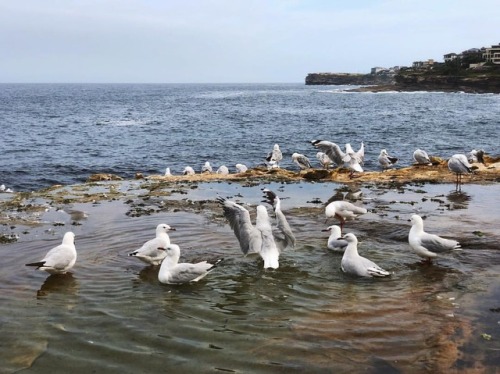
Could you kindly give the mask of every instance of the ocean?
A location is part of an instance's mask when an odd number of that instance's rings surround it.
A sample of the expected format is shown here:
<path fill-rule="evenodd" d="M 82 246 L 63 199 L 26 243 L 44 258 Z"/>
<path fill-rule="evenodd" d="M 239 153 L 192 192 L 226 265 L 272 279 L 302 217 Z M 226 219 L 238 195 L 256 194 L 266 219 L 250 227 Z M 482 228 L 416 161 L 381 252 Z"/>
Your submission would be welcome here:
<path fill-rule="evenodd" d="M 275 143 L 280 145 L 284 155 L 283 168 L 295 168 L 290 158 L 293 152 L 304 153 L 319 167 L 310 139 L 330 140 L 342 146 L 349 142 L 356 151 L 363 140 L 366 148 L 365 168 L 372 171 L 378 168 L 377 157 L 382 148 L 400 159 L 399 166 L 411 165 L 413 152 L 417 147 L 442 158 L 480 148 L 491 154 L 498 154 L 498 141 L 500 133 L 500 95 L 428 92 L 398 93 L 348 93 L 349 86 L 306 86 L 302 84 L 0 84 L 0 123 L 2 135 L 0 139 L 0 183 L 16 191 L 31 191 L 57 184 L 72 184 L 84 182 L 92 173 L 111 173 L 130 179 L 138 172 L 145 174 L 163 174 L 167 166 L 177 175 L 188 165 L 199 171 L 206 160 L 214 166 L 226 165 L 233 173 L 235 163 L 243 163 L 250 167 L 260 165 Z"/>

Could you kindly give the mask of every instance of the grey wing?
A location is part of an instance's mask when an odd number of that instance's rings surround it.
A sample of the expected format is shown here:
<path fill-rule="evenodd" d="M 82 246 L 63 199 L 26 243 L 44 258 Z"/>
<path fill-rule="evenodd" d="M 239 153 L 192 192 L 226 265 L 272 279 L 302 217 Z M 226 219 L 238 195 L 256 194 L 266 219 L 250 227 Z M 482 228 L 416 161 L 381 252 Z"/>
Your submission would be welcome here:
<path fill-rule="evenodd" d="M 345 155 L 337 144 L 327 141 L 321 141 L 316 143 L 313 145 L 324 153 L 334 162 L 338 165 L 342 165 Z"/>
<path fill-rule="evenodd" d="M 299 157 L 299 163 L 303 165 L 308 168 L 312 168 L 312 166 L 309 159 L 307 157 L 303 156 Z"/>
<path fill-rule="evenodd" d="M 372 276 L 385 276 L 390 275 L 390 273 L 383 269 L 372 261 L 366 258 L 362 257 L 361 257 L 363 265 L 366 269 L 367 273 Z"/>
<path fill-rule="evenodd" d="M 196 264 L 187 264 L 189 263 L 178 264 L 171 272 L 171 276 L 170 283 L 186 283 L 199 280 L 200 278 L 204 277 L 213 266 L 214 265 L 204 262 Z"/>
<path fill-rule="evenodd" d="M 261 236 L 259 232 L 252 224 L 248 210 L 241 206 L 231 201 L 220 198 L 219 201 L 223 207 L 224 214 L 235 234 L 240 244 L 240 247 L 244 254 L 246 254 L 253 251 L 258 252 L 260 251 Z"/>
<path fill-rule="evenodd" d="M 442 238 L 436 235 L 432 234 L 425 233 L 420 237 L 421 245 L 428 250 L 436 253 L 440 253 L 452 250 L 453 249 L 457 249 L 460 247 L 458 242 L 453 240 Z"/>
<path fill-rule="evenodd" d="M 296 240 L 293 234 L 290 226 L 287 221 L 285 215 L 279 210 L 275 212 L 276 216 L 277 228 L 273 231 L 273 235 L 280 251 L 281 251 L 288 247 L 293 248 L 295 247 Z"/>
<path fill-rule="evenodd" d="M 333 239 L 328 241 L 328 248 L 335 250 L 345 250 L 348 244 L 346 240 L 340 238 L 338 239 Z"/>

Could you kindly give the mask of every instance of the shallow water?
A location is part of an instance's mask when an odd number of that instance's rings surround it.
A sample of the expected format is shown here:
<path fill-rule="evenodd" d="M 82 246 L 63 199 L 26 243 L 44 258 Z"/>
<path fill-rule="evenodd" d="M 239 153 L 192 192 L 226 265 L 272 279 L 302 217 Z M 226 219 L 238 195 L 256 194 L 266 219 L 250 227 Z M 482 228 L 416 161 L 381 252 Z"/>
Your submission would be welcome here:
<path fill-rule="evenodd" d="M 2 334 L 0 354 L 1 371 L 36 373 L 71 371 L 76 373 L 101 372 L 288 372 L 445 372 L 475 368 L 494 372 L 500 363 L 499 347 L 500 321 L 499 309 L 500 231 L 496 223 L 499 219 L 500 185 L 466 185 L 458 196 L 451 185 L 414 184 L 401 187 L 360 186 L 361 201 L 370 211 L 344 228 L 360 238 L 359 252 L 393 273 L 389 279 L 358 279 L 345 276 L 340 270 L 341 256 L 326 250 L 324 205 L 331 197 L 346 194 L 349 198 L 357 188 L 328 183 L 266 184 L 283 198 L 283 208 L 297 237 L 297 249 L 282 253 L 279 270 L 264 272 L 260 258 L 242 256 L 236 239 L 218 208 L 196 213 L 186 209 L 169 209 L 167 198 L 143 200 L 143 204 L 158 207 L 160 199 L 167 208 L 150 215 L 135 217 L 127 215 L 132 205 L 121 201 L 74 205 L 65 208 L 85 211 L 88 216 L 72 227 L 73 218 L 51 209 L 44 216 L 44 225 L 32 228 L 19 228 L 19 242 L 0 246 L 2 265 L 0 269 L 0 323 Z M 224 263 L 197 284 L 178 286 L 160 285 L 157 280 L 157 271 L 126 255 L 154 235 L 154 227 L 164 221 L 178 230 L 170 234 L 171 241 L 181 246 L 183 260 L 188 262 L 224 257 Z M 408 246 L 409 216 L 416 211 L 424 217 L 427 231 L 458 239 L 464 248 L 430 266 L 421 265 Z M 63 232 L 75 231 L 78 259 L 72 273 L 65 276 L 51 276 L 24 266 L 27 262 L 35 261 L 60 242 Z M 201 183 L 186 194 L 173 195 L 170 199 L 187 199 L 185 203 L 215 199 L 218 194 L 255 205 L 260 201 L 262 185 L 248 186 L 237 183 Z"/>

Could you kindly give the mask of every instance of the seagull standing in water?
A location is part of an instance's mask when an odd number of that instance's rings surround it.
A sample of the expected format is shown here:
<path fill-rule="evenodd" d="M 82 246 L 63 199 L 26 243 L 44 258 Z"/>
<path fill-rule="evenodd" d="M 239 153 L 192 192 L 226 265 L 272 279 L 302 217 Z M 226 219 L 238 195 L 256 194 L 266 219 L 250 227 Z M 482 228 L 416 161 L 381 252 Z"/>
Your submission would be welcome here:
<path fill-rule="evenodd" d="M 222 205 L 224 214 L 235 234 L 239 242 L 242 252 L 246 255 L 249 253 L 258 253 L 264 261 L 264 268 L 278 269 L 279 265 L 279 260 L 280 250 L 292 245 L 293 247 L 295 238 L 291 239 L 289 230 L 284 229 L 284 224 L 289 225 L 285 220 L 280 227 L 279 223 L 277 229 L 282 236 L 275 238 L 267 210 L 262 204 L 257 206 L 257 214 L 255 226 L 252 225 L 249 212 L 246 208 L 232 201 L 222 198 L 218 198 L 219 203 Z M 284 219 L 284 214 L 279 218 L 277 213 L 277 220 Z"/>
<path fill-rule="evenodd" d="M 64 274 L 73 267 L 77 258 L 76 246 L 75 248 L 74 240 L 75 236 L 73 232 L 66 232 L 64 236 L 61 244 L 51 249 L 41 261 L 26 264 L 26 266 L 35 266 L 39 270 L 43 270 L 50 274 Z"/>
<path fill-rule="evenodd" d="M 167 231 L 175 231 L 175 228 L 163 223 L 157 226 L 156 231 L 156 237 L 150 240 L 143 244 L 141 248 L 133 252 L 129 253 L 129 255 L 137 258 L 147 264 L 154 265 L 159 265 L 166 256 L 165 250 L 161 250 L 171 244 L 170 243 L 170 239 Z"/>
<path fill-rule="evenodd" d="M 462 181 L 462 175 L 465 174 L 472 173 L 472 165 L 468 162 L 467 157 L 463 154 L 454 154 L 448 161 L 448 168 L 451 172 L 455 173 L 457 178 L 456 181 L 456 188 L 459 189 Z"/>
<path fill-rule="evenodd" d="M 196 282 L 203 278 L 217 266 L 223 259 L 220 259 L 213 263 L 205 261 L 197 263 L 178 263 L 180 258 L 180 247 L 174 244 L 170 244 L 162 248 L 157 248 L 161 251 L 165 251 L 165 256 L 162 262 L 158 275 L 158 279 L 161 283 L 168 284 L 183 284 L 185 283 Z"/>
<path fill-rule="evenodd" d="M 420 149 L 416 149 L 413 154 L 413 158 L 416 164 L 419 165 L 425 165 L 432 166 L 432 163 L 426 151 Z"/>
<path fill-rule="evenodd" d="M 297 153 L 293 153 L 292 155 L 292 159 L 295 164 L 299 166 L 299 171 L 307 169 L 312 168 L 310 161 L 305 155 Z"/>
<path fill-rule="evenodd" d="M 365 277 L 382 277 L 389 276 L 390 273 L 368 259 L 359 255 L 357 248 L 358 241 L 355 235 L 351 233 L 347 233 L 343 238 L 348 243 L 341 261 L 341 268 L 344 273 L 351 275 Z"/>
<path fill-rule="evenodd" d="M 324 232 L 330 232 L 330 236 L 329 236 L 327 244 L 327 248 L 335 252 L 344 252 L 348 244 L 346 240 L 342 238 L 341 230 L 339 226 L 335 225 L 332 225 L 327 228 L 322 230 Z"/>
<path fill-rule="evenodd" d="M 355 205 L 347 201 L 341 200 L 337 201 L 334 201 L 328 204 L 325 209 L 325 214 L 327 218 L 336 217 L 340 222 L 340 227 L 342 231 L 345 221 L 349 220 L 353 220 L 359 215 L 367 213 L 367 209 Z"/>
<path fill-rule="evenodd" d="M 430 263 L 432 259 L 443 253 L 449 252 L 453 250 L 461 250 L 459 242 L 455 240 L 442 238 L 434 234 L 429 234 L 424 231 L 424 224 L 422 219 L 419 215 L 415 214 L 411 216 L 412 226 L 410 230 L 408 238 L 411 249 L 419 256 L 425 259 L 426 262 Z"/>
<path fill-rule="evenodd" d="M 321 140 L 312 140 L 311 143 L 314 147 L 318 149 L 325 154 L 339 167 L 343 166 L 346 160 L 346 153 L 343 152 L 337 144 L 329 141 Z"/>
<path fill-rule="evenodd" d="M 398 160 L 397 158 L 390 156 L 386 150 L 382 149 L 378 158 L 379 163 L 382 167 L 383 169 L 387 169 L 393 166 Z"/>

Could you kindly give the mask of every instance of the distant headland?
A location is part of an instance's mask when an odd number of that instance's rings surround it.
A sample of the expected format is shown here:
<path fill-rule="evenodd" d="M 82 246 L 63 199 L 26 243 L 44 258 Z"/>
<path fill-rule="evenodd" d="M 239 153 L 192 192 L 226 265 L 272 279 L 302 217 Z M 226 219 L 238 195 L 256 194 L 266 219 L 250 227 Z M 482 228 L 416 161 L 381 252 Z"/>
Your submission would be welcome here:
<path fill-rule="evenodd" d="M 431 60 L 413 62 L 412 67 L 398 66 L 388 68 L 374 67 L 369 74 L 333 73 L 311 73 L 306 76 L 305 85 L 358 85 L 365 86 L 350 91 L 367 92 L 400 91 L 433 91 L 479 93 L 500 93 L 500 44 L 488 48 L 473 48 L 459 54 L 449 53 L 444 55 L 444 62 L 438 62 Z"/>

